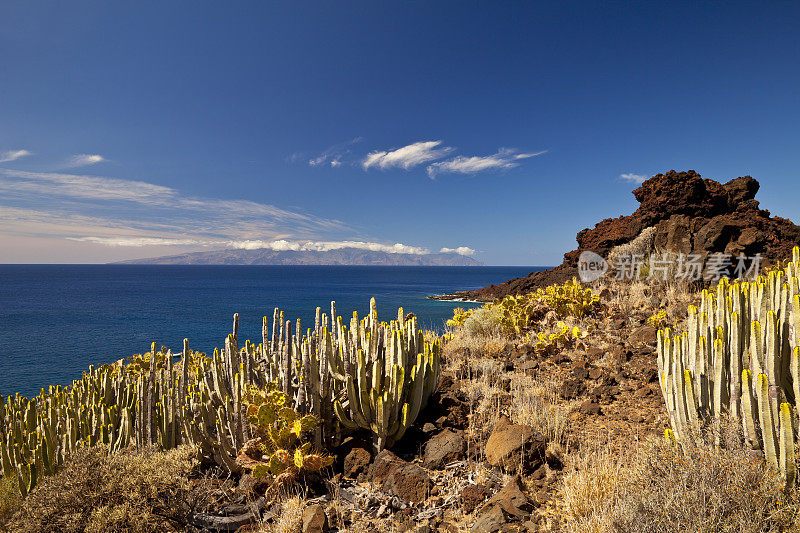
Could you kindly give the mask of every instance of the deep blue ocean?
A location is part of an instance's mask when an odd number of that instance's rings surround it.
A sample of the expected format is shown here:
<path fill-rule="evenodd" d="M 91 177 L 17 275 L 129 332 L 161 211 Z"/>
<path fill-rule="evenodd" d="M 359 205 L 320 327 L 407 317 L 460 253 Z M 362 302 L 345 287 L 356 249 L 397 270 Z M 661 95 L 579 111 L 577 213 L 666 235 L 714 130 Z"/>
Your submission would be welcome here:
<path fill-rule="evenodd" d="M 18 392 L 31 396 L 50 384 L 68 385 L 92 364 L 112 362 L 132 354 L 148 351 L 151 341 L 180 352 L 184 336 L 189 339 L 191 349 L 208 352 L 222 345 L 231 328 L 233 313 L 240 314 L 240 343 L 249 338 L 260 343 L 262 316 L 272 317 L 274 307 L 281 307 L 290 321 L 300 317 L 304 329 L 312 325 L 317 305 L 328 311 L 331 299 L 336 301 L 338 314 L 348 318 L 355 309 L 361 316 L 368 311 L 370 297 L 376 297 L 381 320 L 395 318 L 398 306 L 417 315 L 423 328 L 441 329 L 455 307 L 468 307 L 475 304 L 429 300 L 428 295 L 477 288 L 527 274 L 541 267 L 365 267 L 329 266 L 165 266 L 143 265 L 0 265 L 0 395 Z"/>

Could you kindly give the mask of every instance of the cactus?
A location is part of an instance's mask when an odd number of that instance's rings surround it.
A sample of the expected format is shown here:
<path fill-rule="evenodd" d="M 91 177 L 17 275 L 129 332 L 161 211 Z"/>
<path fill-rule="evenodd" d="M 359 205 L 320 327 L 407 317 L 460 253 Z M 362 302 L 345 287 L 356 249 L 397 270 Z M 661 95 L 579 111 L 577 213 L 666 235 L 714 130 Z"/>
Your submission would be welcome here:
<path fill-rule="evenodd" d="M 782 475 L 788 486 L 793 486 L 796 478 L 795 455 L 797 432 L 794 422 L 800 402 L 800 285 L 797 276 L 800 271 L 800 248 L 794 248 L 792 259 L 783 270 L 774 270 L 752 281 L 730 281 L 723 278 L 715 289 L 701 291 L 699 307 L 689 306 L 686 332 L 675 336 L 670 329 L 659 330 L 657 347 L 660 385 L 669 412 L 674 438 L 686 444 L 695 438 L 694 429 L 701 429 L 724 415 L 742 426 L 744 441 L 754 449 L 762 449 L 767 462 Z M 721 436 L 717 433 L 714 440 L 720 445 Z M 684 376 L 683 380 L 676 379 L 676 375 Z"/>
<path fill-rule="evenodd" d="M 565 323 L 560 321 L 556 325 L 556 331 L 552 333 L 538 332 L 535 337 L 531 334 L 531 338 L 535 338 L 534 347 L 537 353 L 543 354 L 556 352 L 559 348 L 574 344 L 577 340 L 585 338 L 588 334 L 588 331 L 583 331 L 577 327 L 569 328 Z"/>
<path fill-rule="evenodd" d="M 425 342 L 423 335 L 418 329 L 416 318 L 405 320 L 401 309 L 397 321 L 378 324 L 373 298 L 369 317 L 359 322 L 356 316 L 352 319 L 349 333 L 344 327 L 340 330 L 338 350 L 333 354 L 334 369 L 332 374 L 346 389 L 346 405 L 338 399 L 333 404 L 338 419 L 346 428 L 353 429 L 361 428 L 371 430 L 376 450 L 390 446 L 400 438 L 414 421 L 438 385 L 441 351 L 438 341 L 431 343 Z"/>
<path fill-rule="evenodd" d="M 599 301 L 599 296 L 593 293 L 590 288 L 583 288 L 578 280 L 574 279 L 561 285 L 554 285 L 522 295 L 510 295 L 491 303 L 485 304 L 484 309 L 493 310 L 498 312 L 503 333 L 509 336 L 519 336 L 524 334 L 533 324 L 537 318 L 543 316 L 542 310 L 543 306 L 552 310 L 560 318 L 571 316 L 581 317 L 596 309 Z M 466 310 L 462 308 L 455 308 L 453 318 L 446 322 L 447 326 L 454 328 L 462 326 L 474 313 L 474 309 Z"/>
<path fill-rule="evenodd" d="M 248 458 L 242 462 L 252 469 L 254 478 L 259 479 L 284 475 L 283 479 L 294 478 L 301 474 L 320 471 L 333 463 L 333 458 L 320 453 L 311 453 L 311 442 L 302 442 L 303 437 L 316 428 L 318 421 L 313 415 L 302 415 L 287 405 L 289 401 L 285 394 L 278 390 L 277 382 L 271 382 L 263 389 L 252 386 L 247 390 L 244 398 L 247 420 L 255 437 L 245 444 L 240 455 Z"/>
<path fill-rule="evenodd" d="M 254 436 L 248 415 L 249 391 L 277 383 L 303 428 L 312 434 L 317 450 L 341 442 L 343 429 L 361 427 L 374 431 L 378 448 L 398 440 L 417 416 L 438 384 L 440 353 L 439 342 L 425 343 L 414 316 L 407 320 L 401 307 L 397 321 L 379 324 L 374 298 L 367 317 L 359 322 L 356 314 L 348 329 L 332 301 L 330 316 L 317 309 L 314 327 L 303 335 L 297 320 L 294 328 L 279 309 L 274 309 L 272 325 L 263 317 L 261 344 L 238 342 L 239 315 L 234 316 L 232 333 L 226 337 L 223 350 L 215 350 L 211 357 L 192 351 L 186 338 L 177 362 L 171 352 L 153 343 L 148 352 L 106 365 L 92 367 L 68 387 L 50 387 L 31 400 L 19 395 L 0 398 L 0 459 L 3 474 L 16 476 L 24 494 L 33 489 L 40 478 L 56 471 L 72 453 L 82 446 L 103 445 L 115 452 L 130 446 L 156 445 L 167 449 L 186 443 L 196 446 L 200 454 L 229 471 L 241 470 L 234 458 Z M 310 452 L 310 443 L 298 452 L 290 454 L 293 467 L 284 461 L 288 469 L 312 469 L 328 460 Z M 312 418 L 319 421 L 309 428 L 302 425 Z"/>

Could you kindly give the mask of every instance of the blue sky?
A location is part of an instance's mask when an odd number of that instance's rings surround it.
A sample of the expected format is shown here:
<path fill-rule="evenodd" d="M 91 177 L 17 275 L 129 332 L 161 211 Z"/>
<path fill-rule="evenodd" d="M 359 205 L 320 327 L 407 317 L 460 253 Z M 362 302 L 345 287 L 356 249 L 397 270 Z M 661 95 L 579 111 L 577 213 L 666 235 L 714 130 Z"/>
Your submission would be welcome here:
<path fill-rule="evenodd" d="M 762 207 L 800 222 L 798 166 L 800 155 L 800 4 L 793 2 L 746 3 L 498 2 L 43 2 L 27 0 L 0 3 L 0 262 L 99 262 L 224 247 L 331 248 L 350 241 L 381 250 L 422 252 L 457 249 L 491 265 L 550 265 L 574 245 L 575 232 L 602 219 L 633 212 L 635 179 L 671 169 L 695 169 L 706 177 L 725 180 L 749 173 L 760 180 Z"/>

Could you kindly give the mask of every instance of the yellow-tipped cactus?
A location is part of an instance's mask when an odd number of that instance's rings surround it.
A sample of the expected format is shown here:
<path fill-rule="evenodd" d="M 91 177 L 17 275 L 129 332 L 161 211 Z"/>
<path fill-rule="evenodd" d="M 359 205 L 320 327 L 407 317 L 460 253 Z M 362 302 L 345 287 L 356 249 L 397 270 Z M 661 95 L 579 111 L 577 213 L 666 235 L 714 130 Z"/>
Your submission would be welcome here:
<path fill-rule="evenodd" d="M 364 428 L 372 432 L 376 449 L 380 450 L 397 442 L 414 421 L 438 385 L 440 366 L 441 348 L 438 341 L 426 342 L 423 333 L 418 329 L 416 316 L 406 320 L 401 309 L 397 321 L 379 324 L 373 320 L 351 320 L 351 329 L 342 328 L 338 337 L 339 341 L 332 366 L 336 369 L 332 374 L 346 393 L 345 401 L 335 400 L 334 410 L 339 421 L 348 429 Z M 345 372 L 345 368 L 352 368 L 352 372 Z M 373 300 L 371 308 L 376 313 Z"/>
<path fill-rule="evenodd" d="M 715 289 L 701 292 L 700 307 L 689 306 L 686 332 L 676 336 L 668 329 L 659 331 L 657 347 L 660 382 L 676 440 L 687 445 L 698 432 L 692 430 L 711 427 L 711 422 L 725 416 L 741 424 L 745 441 L 751 447 L 763 450 L 767 462 L 780 472 L 789 486 L 793 485 L 796 477 L 795 462 L 797 431 L 793 424 L 800 402 L 800 283 L 797 277 L 800 272 L 800 248 L 796 248 L 785 270 L 774 270 L 752 281 L 721 280 Z M 714 440 L 720 444 L 721 436 L 717 432 Z"/>
<path fill-rule="evenodd" d="M 294 328 L 279 309 L 274 310 L 271 329 L 267 317 L 262 320 L 262 341 L 258 346 L 246 340 L 242 346 L 238 337 L 239 315 L 234 316 L 232 333 L 226 337 L 223 350 L 215 350 L 211 358 L 191 350 L 185 338 L 181 353 L 176 355 L 154 343 L 148 352 L 109 365 L 93 366 L 69 387 L 50 387 L 31 400 L 18 395 L 0 399 L 0 462 L 4 476 L 16 476 L 24 494 L 33 489 L 40 477 L 54 473 L 72 453 L 82 446 L 105 445 L 113 452 L 132 446 L 157 445 L 167 449 L 186 443 L 195 445 L 202 455 L 230 471 L 240 470 L 234 458 L 254 434 L 247 413 L 247 393 L 254 387 L 263 388 L 274 382 L 279 384 L 287 406 L 299 416 L 289 431 L 311 432 L 317 450 L 341 441 L 343 426 L 354 424 L 374 431 L 382 447 L 398 439 L 413 421 L 438 384 L 440 349 L 438 342 L 426 342 L 417 327 L 417 319 L 398 309 L 397 322 L 379 323 L 373 298 L 368 316 L 360 322 L 355 314 L 348 329 L 332 301 L 330 316 L 317 309 L 314 327 L 303 334 L 298 320 Z M 313 469 L 328 462 L 323 455 L 303 452 L 288 455 L 292 468 Z M 311 418 L 320 422 L 308 428 Z"/>

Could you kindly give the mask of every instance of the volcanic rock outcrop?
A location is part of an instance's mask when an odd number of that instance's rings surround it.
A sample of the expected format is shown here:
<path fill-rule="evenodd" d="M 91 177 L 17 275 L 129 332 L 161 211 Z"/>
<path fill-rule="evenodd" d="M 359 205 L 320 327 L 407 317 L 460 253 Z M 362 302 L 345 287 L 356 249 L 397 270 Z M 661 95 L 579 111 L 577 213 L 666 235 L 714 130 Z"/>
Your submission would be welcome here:
<path fill-rule="evenodd" d="M 769 211 L 760 208 L 755 196 L 760 186 L 757 180 L 749 176 L 739 177 L 723 184 L 711 179 L 703 178 L 693 170 L 682 172 L 672 170 L 664 174 L 656 174 L 632 192 L 641 205 L 632 215 L 602 220 L 592 228 L 582 229 L 576 236 L 578 248 L 565 254 L 563 263 L 554 268 L 473 291 L 461 291 L 448 296 L 458 298 L 489 300 L 507 295 L 520 293 L 551 284 L 564 282 L 577 275 L 577 260 L 582 251 L 590 250 L 606 258 L 613 248 L 631 242 L 647 228 L 655 227 L 652 250 L 689 254 L 703 254 L 722 253 L 737 256 L 741 254 L 751 257 L 761 253 L 763 266 L 791 257 L 792 247 L 800 243 L 800 228 L 788 219 L 770 215 Z"/>

